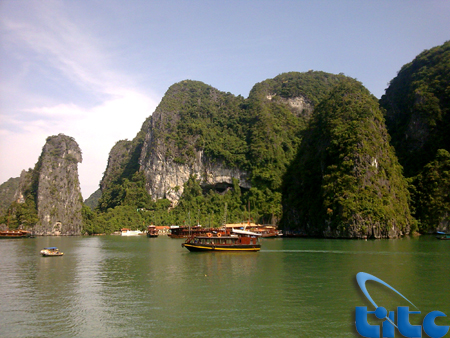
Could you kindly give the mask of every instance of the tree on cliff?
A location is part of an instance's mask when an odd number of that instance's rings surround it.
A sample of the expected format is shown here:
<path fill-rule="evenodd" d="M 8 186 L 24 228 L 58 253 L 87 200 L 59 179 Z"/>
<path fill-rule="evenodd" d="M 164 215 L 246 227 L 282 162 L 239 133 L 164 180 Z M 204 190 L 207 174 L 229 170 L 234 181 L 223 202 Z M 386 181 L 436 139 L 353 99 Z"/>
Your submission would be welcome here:
<path fill-rule="evenodd" d="M 445 231 L 450 229 L 450 153 L 443 149 L 437 151 L 436 158 L 425 166 L 421 172 L 411 180 L 412 185 L 410 187 L 412 193 L 412 197 L 414 209 L 414 215 L 419 221 L 419 229 L 423 232 L 433 232 L 437 230 Z"/>
<path fill-rule="evenodd" d="M 392 148 L 389 144 L 389 138 L 377 100 L 356 80 L 347 79 L 339 84 L 322 102 L 317 105 L 296 156 L 284 177 L 283 186 L 283 214 L 282 225 L 285 230 L 297 230 L 309 235 L 339 237 L 396 237 L 410 232 L 414 227 L 414 221 L 410 214 L 408 203 L 409 195 L 406 182 Z"/>

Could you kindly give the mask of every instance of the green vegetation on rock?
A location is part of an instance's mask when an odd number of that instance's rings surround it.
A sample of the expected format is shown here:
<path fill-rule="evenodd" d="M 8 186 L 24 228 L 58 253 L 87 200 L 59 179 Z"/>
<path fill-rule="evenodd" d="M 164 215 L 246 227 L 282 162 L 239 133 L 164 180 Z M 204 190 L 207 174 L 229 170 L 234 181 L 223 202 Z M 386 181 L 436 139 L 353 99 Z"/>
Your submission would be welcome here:
<path fill-rule="evenodd" d="M 406 177 L 416 176 L 426 164 L 433 160 L 438 149 L 445 149 L 450 152 L 450 40 L 442 45 L 425 51 L 420 54 L 411 62 L 403 66 L 396 77 L 392 81 L 380 101 L 381 106 L 386 110 L 385 114 L 387 127 L 400 162 L 404 168 Z"/>
<path fill-rule="evenodd" d="M 404 168 L 405 176 L 410 178 L 414 215 L 419 223 L 420 232 L 433 232 L 437 230 L 450 230 L 448 218 L 449 196 L 444 192 L 449 190 L 445 156 L 445 151 L 450 152 L 450 40 L 441 45 L 424 51 L 411 62 L 403 66 L 396 77 L 392 81 L 380 101 L 380 105 L 385 109 L 386 124 L 400 162 Z"/>
<path fill-rule="evenodd" d="M 450 230 L 450 153 L 443 149 L 437 151 L 436 158 L 425 166 L 421 172 L 416 176 L 410 179 L 411 183 L 410 187 L 412 195 L 412 199 L 414 208 L 414 215 L 419 221 L 419 228 L 423 233 L 432 232 L 437 230 L 446 231 Z"/>
<path fill-rule="evenodd" d="M 283 192 L 283 214 L 282 225 L 285 230 L 301 232 L 308 235 L 334 237 L 394 237 L 409 233 L 414 223 L 409 211 L 408 202 L 409 196 L 406 182 L 402 175 L 401 168 L 389 143 L 389 139 L 377 100 L 357 81 L 348 79 L 342 82 L 324 99 L 317 105 L 296 156 L 284 178 Z"/>

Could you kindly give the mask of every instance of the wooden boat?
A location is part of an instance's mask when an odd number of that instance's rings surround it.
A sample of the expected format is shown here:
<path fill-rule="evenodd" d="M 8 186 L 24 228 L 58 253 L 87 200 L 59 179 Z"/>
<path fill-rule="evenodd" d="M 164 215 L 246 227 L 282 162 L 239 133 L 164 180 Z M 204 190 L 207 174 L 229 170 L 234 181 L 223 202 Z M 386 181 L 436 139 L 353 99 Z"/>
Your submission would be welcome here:
<path fill-rule="evenodd" d="M 0 231 L 0 238 L 24 238 L 31 237 L 31 232 L 24 230 L 3 230 L 5 231 Z"/>
<path fill-rule="evenodd" d="M 60 250 L 56 247 L 47 247 L 40 251 L 41 254 L 45 257 L 62 256 L 64 255 L 64 253 L 59 251 Z"/>
<path fill-rule="evenodd" d="M 131 230 L 127 228 L 123 228 L 122 230 L 121 228 L 121 235 L 124 236 L 137 236 L 143 234 L 142 231 L 138 230 Z"/>
<path fill-rule="evenodd" d="M 259 234 L 250 231 L 233 229 L 231 233 L 225 232 L 210 232 L 205 235 L 195 235 L 188 238 L 182 245 L 190 251 L 241 251 L 241 252 L 248 251 L 259 251 L 261 247 L 258 240 Z"/>
<path fill-rule="evenodd" d="M 445 233 L 440 231 L 436 232 L 441 236 L 436 236 L 437 239 L 442 240 L 450 240 L 450 234 Z"/>
<path fill-rule="evenodd" d="M 147 227 L 147 237 L 158 237 L 158 233 L 159 234 L 157 229 L 156 226 L 152 225 L 151 225 Z"/>

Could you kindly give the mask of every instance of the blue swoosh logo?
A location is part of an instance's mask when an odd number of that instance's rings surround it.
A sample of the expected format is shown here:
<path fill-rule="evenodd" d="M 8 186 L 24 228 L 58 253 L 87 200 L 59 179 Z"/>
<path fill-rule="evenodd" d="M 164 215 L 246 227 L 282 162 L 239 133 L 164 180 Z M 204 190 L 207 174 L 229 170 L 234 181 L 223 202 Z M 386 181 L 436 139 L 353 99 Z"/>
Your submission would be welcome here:
<path fill-rule="evenodd" d="M 359 272 L 356 276 L 357 282 L 361 290 L 366 297 L 374 306 L 377 310 L 378 306 L 377 305 L 370 295 L 366 287 L 366 282 L 369 281 L 374 281 L 379 283 L 387 287 L 396 293 L 400 296 L 407 301 L 417 309 L 417 307 L 410 301 L 398 291 L 388 284 L 380 279 L 370 274 L 363 272 Z M 398 327 L 389 319 L 386 315 L 386 319 L 392 324 L 396 327 Z"/>
<path fill-rule="evenodd" d="M 418 308 L 410 301 L 398 291 L 388 284 L 380 279 L 374 276 L 364 272 L 359 272 L 356 276 L 357 281 L 359 286 L 361 290 L 369 301 L 373 304 L 375 308 L 378 308 L 377 304 L 375 303 L 369 294 L 365 284 L 368 281 L 374 281 L 379 283 L 387 287 L 399 295 L 407 301 L 416 308 Z"/>

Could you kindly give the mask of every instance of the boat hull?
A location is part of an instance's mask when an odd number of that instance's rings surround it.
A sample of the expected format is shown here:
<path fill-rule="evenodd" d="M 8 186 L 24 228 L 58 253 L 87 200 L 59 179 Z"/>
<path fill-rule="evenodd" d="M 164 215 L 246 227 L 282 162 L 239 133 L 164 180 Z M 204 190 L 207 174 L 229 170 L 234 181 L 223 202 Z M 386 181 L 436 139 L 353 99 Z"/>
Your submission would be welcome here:
<path fill-rule="evenodd" d="M 3 231 L 0 231 L 0 238 L 27 238 L 31 237 L 31 233 L 27 231 L 21 230 L 7 230 Z"/>
<path fill-rule="evenodd" d="M 228 245 L 223 245 L 201 244 L 196 244 L 184 243 L 183 246 L 188 249 L 188 250 L 193 252 L 204 251 L 238 251 L 243 252 L 256 251 L 260 251 L 261 246 L 259 244 L 251 245 L 234 245 L 232 246 Z"/>
<path fill-rule="evenodd" d="M 138 231 L 134 231 L 128 230 L 130 231 L 122 231 L 121 235 L 124 236 L 138 236 L 143 234 L 142 231 L 136 230 Z"/>
<path fill-rule="evenodd" d="M 63 256 L 64 254 L 64 253 L 56 249 L 50 250 L 52 249 L 44 249 L 40 251 L 41 255 L 45 257 L 52 257 Z"/>
<path fill-rule="evenodd" d="M 13 236 L 7 235 L 2 235 L 1 234 L 0 239 L 14 239 L 18 238 L 16 239 L 21 238 L 30 238 L 30 236 L 26 236 L 22 235 L 18 236 L 11 235 Z"/>
<path fill-rule="evenodd" d="M 56 257 L 65 255 L 63 253 L 53 254 L 46 253 L 42 253 L 42 256 L 45 257 Z"/>

